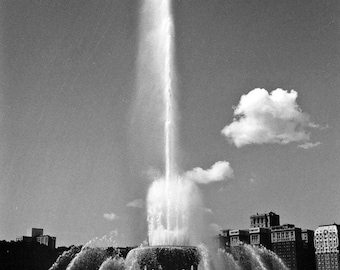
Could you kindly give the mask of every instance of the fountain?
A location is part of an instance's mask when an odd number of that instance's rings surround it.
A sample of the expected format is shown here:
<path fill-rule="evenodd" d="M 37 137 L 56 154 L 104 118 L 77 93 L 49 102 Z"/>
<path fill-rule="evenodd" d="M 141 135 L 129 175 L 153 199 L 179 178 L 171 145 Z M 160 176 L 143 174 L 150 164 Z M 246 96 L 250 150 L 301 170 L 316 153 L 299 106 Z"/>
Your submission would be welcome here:
<path fill-rule="evenodd" d="M 162 94 L 163 111 L 164 161 L 164 176 L 154 181 L 149 190 L 147 200 L 148 220 L 148 241 L 151 246 L 137 248 L 129 252 L 126 261 L 127 269 L 197 269 L 201 256 L 197 247 L 190 246 L 190 236 L 189 225 L 192 203 L 189 198 L 195 188 L 193 183 L 179 176 L 176 170 L 175 154 L 174 91 L 174 81 L 175 75 L 173 55 L 173 46 L 174 38 L 173 21 L 171 9 L 171 0 L 148 0 L 143 2 L 141 21 L 141 27 L 144 33 L 140 41 L 141 56 L 146 49 L 152 51 L 147 60 L 151 62 L 151 68 L 157 70 L 152 79 L 157 83 L 156 95 Z M 142 68 L 138 71 L 142 74 L 146 71 Z"/>
<path fill-rule="evenodd" d="M 171 270 L 175 269 L 194 270 L 198 269 L 198 265 L 200 261 L 201 256 L 198 249 L 199 248 L 187 246 L 153 246 L 151 247 L 143 247 L 131 250 L 126 259 L 126 265 L 127 269 L 135 270 L 144 269 L 150 270 L 155 269 Z"/>
<path fill-rule="evenodd" d="M 207 248 L 203 245 L 192 246 L 196 243 L 193 227 L 197 222 L 192 222 L 198 203 L 199 197 L 195 183 L 179 175 L 176 168 L 175 104 L 174 100 L 175 90 L 174 45 L 174 29 L 171 8 L 171 0 L 143 0 L 142 4 L 139 52 L 138 96 L 143 102 L 147 97 L 159 99 L 152 106 L 159 106 L 162 113 L 162 119 L 160 119 L 162 134 L 162 156 L 164 160 L 164 175 L 155 179 L 150 187 L 147 198 L 148 246 L 139 247 L 131 250 L 125 260 L 104 249 L 93 247 L 85 246 L 80 250 L 73 250 L 62 255 L 50 269 L 56 270 L 63 269 L 64 262 L 68 263 L 67 270 L 83 269 L 150 270 L 154 269 L 163 270 L 209 270 L 211 262 Z M 280 270 L 287 270 L 284 265 L 275 254 L 265 249 L 243 244 L 236 248 L 222 251 L 217 254 L 213 253 L 214 269 L 242 270 L 255 269 L 267 270 L 271 269 Z M 157 156 L 157 146 L 153 154 Z M 146 106 L 142 103 L 139 107 Z"/>

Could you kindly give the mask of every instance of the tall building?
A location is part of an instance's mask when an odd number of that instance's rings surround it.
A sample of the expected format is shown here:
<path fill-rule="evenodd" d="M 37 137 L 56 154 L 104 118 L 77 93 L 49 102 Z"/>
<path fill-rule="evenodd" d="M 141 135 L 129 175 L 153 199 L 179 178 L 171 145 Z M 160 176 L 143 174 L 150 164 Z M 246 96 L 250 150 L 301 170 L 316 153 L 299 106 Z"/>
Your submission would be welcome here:
<path fill-rule="evenodd" d="M 35 238 L 39 236 L 43 235 L 43 229 L 41 228 L 32 228 L 31 234 L 32 238 Z"/>
<path fill-rule="evenodd" d="M 285 225 L 271 227 L 271 231 L 272 229 L 271 235 L 272 251 L 276 253 L 283 261 L 286 266 L 291 270 L 299 270 L 303 269 L 303 244 L 301 234 L 301 229 L 296 227 L 291 224 L 283 224 Z"/>
<path fill-rule="evenodd" d="M 279 215 L 278 215 L 273 212 L 268 212 L 270 213 L 258 214 L 250 216 L 250 226 L 251 228 L 260 227 L 265 228 L 269 228 L 273 226 L 277 226 L 280 225 L 280 219 Z"/>
<path fill-rule="evenodd" d="M 268 228 L 256 227 L 258 228 L 250 228 L 249 230 L 250 240 L 250 244 L 256 246 L 263 246 L 267 248 L 267 249 L 271 249 L 271 230 Z"/>
<path fill-rule="evenodd" d="M 317 270 L 340 270 L 339 244 L 340 238 L 339 233 L 340 225 L 334 224 L 330 225 L 319 226 L 315 231 L 314 238 Z"/>
<path fill-rule="evenodd" d="M 303 244 L 303 270 L 315 270 L 316 268 L 315 254 L 314 243 L 314 231 L 305 229 L 302 229 L 301 234 L 301 236 Z"/>

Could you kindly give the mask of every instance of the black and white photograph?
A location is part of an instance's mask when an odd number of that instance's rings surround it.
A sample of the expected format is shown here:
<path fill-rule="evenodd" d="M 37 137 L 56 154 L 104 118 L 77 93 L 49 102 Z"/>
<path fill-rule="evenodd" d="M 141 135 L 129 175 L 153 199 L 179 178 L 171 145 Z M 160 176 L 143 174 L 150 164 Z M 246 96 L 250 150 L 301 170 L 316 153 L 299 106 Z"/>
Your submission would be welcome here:
<path fill-rule="evenodd" d="M 7 270 L 340 270 L 340 2 L 336 0 L 0 0 L 0 269 Z"/>

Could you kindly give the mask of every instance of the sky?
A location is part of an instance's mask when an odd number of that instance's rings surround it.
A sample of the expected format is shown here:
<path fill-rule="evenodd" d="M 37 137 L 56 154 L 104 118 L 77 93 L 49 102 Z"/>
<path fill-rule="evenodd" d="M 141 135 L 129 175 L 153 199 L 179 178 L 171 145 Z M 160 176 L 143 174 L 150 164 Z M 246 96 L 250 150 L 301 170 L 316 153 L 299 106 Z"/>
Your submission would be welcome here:
<path fill-rule="evenodd" d="M 177 78 L 176 100 L 177 120 L 178 167 L 184 173 L 206 172 L 198 184 L 207 223 L 212 229 L 244 229 L 250 226 L 249 215 L 272 211 L 280 215 L 282 223 L 291 223 L 302 228 L 315 229 L 321 224 L 340 223 L 340 138 L 340 56 L 340 7 L 338 1 L 294 0 L 281 1 L 277 0 L 211 0 L 173 0 L 175 39 L 174 49 Z M 0 80 L 1 84 L 0 101 L 0 239 L 13 240 L 33 227 L 44 228 L 44 233 L 57 237 L 57 246 L 83 244 L 97 237 L 114 237 L 119 246 L 138 245 L 147 238 L 145 199 L 150 183 L 150 175 L 162 169 L 162 160 L 152 159 L 157 137 L 148 136 L 151 121 L 146 116 L 136 124 L 134 116 L 148 105 L 136 104 L 138 68 L 139 13 L 142 1 L 132 0 L 95 1 L 91 0 L 30 1 L 4 0 L 0 2 Z M 204 183 L 219 165 L 223 160 L 230 171 L 218 181 Z"/>

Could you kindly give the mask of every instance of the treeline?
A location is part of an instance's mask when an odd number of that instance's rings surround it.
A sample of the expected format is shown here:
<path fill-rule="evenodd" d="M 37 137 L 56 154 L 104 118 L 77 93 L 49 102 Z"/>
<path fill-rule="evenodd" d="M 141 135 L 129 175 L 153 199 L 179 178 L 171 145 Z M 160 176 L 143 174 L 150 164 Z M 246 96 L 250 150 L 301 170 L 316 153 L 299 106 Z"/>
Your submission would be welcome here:
<path fill-rule="evenodd" d="M 59 256 L 65 251 L 71 248 L 64 247 L 60 247 L 56 249 L 52 249 L 48 247 L 37 242 L 22 242 L 24 241 L 16 242 L 12 241 L 10 242 L 4 241 L 0 241 L 0 269 L 13 270 L 44 270 L 49 269 Z"/>
<path fill-rule="evenodd" d="M 100 265 L 106 259 L 112 258 L 112 262 L 108 261 L 107 264 L 115 264 L 118 262 L 115 258 L 125 258 L 127 254 L 133 247 L 127 247 L 90 248 L 90 247 L 82 249 L 82 246 L 59 247 L 56 249 L 52 249 L 47 246 L 40 244 L 37 242 L 22 242 L 24 241 L 17 242 L 13 241 L 9 242 L 5 241 L 0 241 L 0 269 L 9 270 L 65 270 L 72 259 L 76 257 L 78 253 L 82 255 L 75 263 L 75 267 L 80 264 L 80 269 L 84 268 L 83 265 L 89 266 L 85 269 L 91 269 L 90 266 L 96 263 Z"/>

